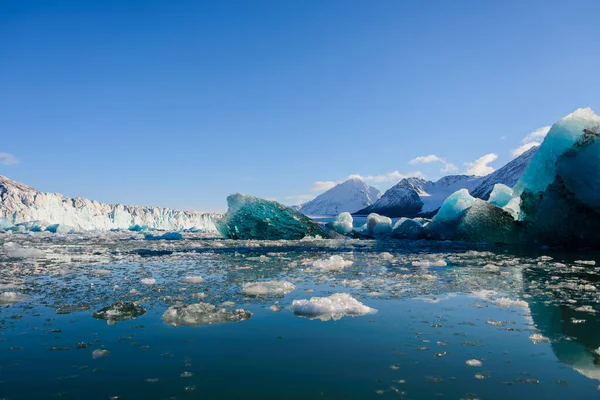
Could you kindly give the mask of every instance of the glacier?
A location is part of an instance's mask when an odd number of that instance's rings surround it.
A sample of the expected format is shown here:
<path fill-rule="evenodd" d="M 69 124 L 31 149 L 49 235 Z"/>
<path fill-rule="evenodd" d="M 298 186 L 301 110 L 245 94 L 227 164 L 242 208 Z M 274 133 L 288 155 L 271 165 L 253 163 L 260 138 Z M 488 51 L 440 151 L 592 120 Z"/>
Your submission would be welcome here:
<path fill-rule="evenodd" d="M 300 212 L 276 202 L 241 194 L 234 194 L 227 197 L 228 209 L 226 214 L 216 222 L 217 228 L 224 238 L 245 240 L 249 239 L 280 240 L 282 239 L 297 240 L 307 237 L 314 237 L 329 238 L 330 234 L 321 226 Z"/>
<path fill-rule="evenodd" d="M 175 210 L 167 208 L 136 206 L 132 206 L 120 204 L 108 204 L 82 198 L 72 198 L 53 193 L 45 193 L 0 175 L 0 230 L 14 229 L 14 225 L 22 225 L 27 230 L 45 230 L 62 232 L 122 229 L 128 229 L 136 227 L 141 230 L 151 229 L 176 231 L 181 230 L 196 230 L 217 233 L 215 222 L 221 215 L 213 213 L 203 213 Z"/>

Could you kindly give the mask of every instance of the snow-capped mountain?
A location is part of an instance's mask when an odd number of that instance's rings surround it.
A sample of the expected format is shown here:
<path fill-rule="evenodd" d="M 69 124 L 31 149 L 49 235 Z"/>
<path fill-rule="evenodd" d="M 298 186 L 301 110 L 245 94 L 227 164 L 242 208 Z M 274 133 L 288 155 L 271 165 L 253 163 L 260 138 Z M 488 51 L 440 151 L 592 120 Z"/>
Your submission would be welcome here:
<path fill-rule="evenodd" d="M 434 214 L 448 196 L 460 189 L 467 189 L 475 197 L 487 200 L 495 184 L 500 183 L 513 187 L 525 170 L 538 147 L 534 147 L 496 171 L 489 175 L 481 177 L 465 175 L 452 175 L 444 177 L 435 182 L 429 181 L 419 178 L 408 178 L 404 179 L 384 193 L 380 199 L 370 206 L 360 210 L 356 214 L 376 213 L 390 217 L 413 217 L 419 215 L 429 215 Z"/>
<path fill-rule="evenodd" d="M 60 194 L 41 192 L 29 186 L 11 180 L 0 175 L 0 218 L 5 218 L 10 224 L 38 221 L 43 225 L 51 225 L 55 224 L 66 225 L 77 230 L 94 230 L 127 229 L 136 225 L 156 229 L 169 230 L 196 229 L 205 231 L 216 232 L 215 220 L 219 218 L 218 214 L 181 211 L 165 208 L 108 204 L 82 198 L 74 198 L 64 197 Z"/>
<path fill-rule="evenodd" d="M 348 212 L 352 213 L 364 208 L 372 204 L 380 198 L 381 194 L 379 190 L 367 184 L 358 178 L 353 178 L 339 184 L 318 196 L 314 199 L 302 205 L 300 210 L 303 214 L 315 216 L 336 215 L 342 212 Z"/>
<path fill-rule="evenodd" d="M 486 200 L 487 200 L 495 184 L 500 183 L 513 187 L 517 182 L 526 169 L 539 146 L 537 146 L 530 149 L 501 168 L 486 176 L 479 178 L 479 185 L 471 192 L 472 196 Z"/>

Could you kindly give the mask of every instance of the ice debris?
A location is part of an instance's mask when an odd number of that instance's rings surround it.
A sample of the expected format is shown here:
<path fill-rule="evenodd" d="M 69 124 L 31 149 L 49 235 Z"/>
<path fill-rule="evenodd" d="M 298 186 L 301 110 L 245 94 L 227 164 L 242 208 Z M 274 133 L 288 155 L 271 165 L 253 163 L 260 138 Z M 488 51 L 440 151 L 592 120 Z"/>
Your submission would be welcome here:
<path fill-rule="evenodd" d="M 202 277 L 198 276 L 186 276 L 182 281 L 187 284 L 200 284 L 204 282 L 204 280 Z"/>
<path fill-rule="evenodd" d="M 15 247 L 10 249 L 7 253 L 8 257 L 11 258 L 32 259 L 45 257 L 44 251 L 33 248 L 29 248 Z"/>
<path fill-rule="evenodd" d="M 149 234 L 145 235 L 144 239 L 147 240 L 183 240 L 183 237 L 181 233 L 177 232 L 168 232 L 161 235 L 155 235 Z"/>
<path fill-rule="evenodd" d="M 234 194 L 227 197 L 228 211 L 217 223 L 217 228 L 224 237 L 231 239 L 245 239 L 281 240 L 283 239 L 294 240 L 302 239 L 306 237 L 316 237 L 329 238 L 330 236 L 321 226 L 296 210 L 286 207 L 279 203 L 241 194 Z"/>
<path fill-rule="evenodd" d="M 296 286 L 289 282 L 285 281 L 267 281 L 263 282 L 254 282 L 246 283 L 242 286 L 242 290 L 245 295 L 252 296 L 279 297 L 285 296 L 292 291 L 295 290 Z"/>
<path fill-rule="evenodd" d="M 297 315 L 307 317 L 311 319 L 318 319 L 325 321 L 332 319 L 338 320 L 345 316 L 360 316 L 376 312 L 378 311 L 363 304 L 351 296 L 347 293 L 339 293 L 326 297 L 314 297 L 309 300 L 294 300 L 291 307 L 292 311 Z"/>
<path fill-rule="evenodd" d="M 0 293 L 0 304 L 11 304 L 19 302 L 24 300 L 25 296 L 15 292 L 2 292 L 4 293 Z"/>
<path fill-rule="evenodd" d="M 110 324 L 121 321 L 133 319 L 144 314 L 146 312 L 145 308 L 134 303 L 119 301 L 111 305 L 103 308 L 92 314 L 93 318 L 105 320 Z"/>
<path fill-rule="evenodd" d="M 333 272 L 342 270 L 346 267 L 352 265 L 353 261 L 346 260 L 342 257 L 338 255 L 334 255 L 325 259 L 321 259 L 311 262 L 312 267 L 317 270 L 327 271 L 331 271 Z"/>
<path fill-rule="evenodd" d="M 206 303 L 196 303 L 198 304 L 180 305 L 176 305 L 168 308 L 164 313 L 162 317 L 165 323 L 174 326 L 198 326 L 229 322 L 237 322 L 246 320 L 252 318 L 252 312 L 243 309 L 229 310 L 223 308 L 219 309 L 214 305 Z"/>

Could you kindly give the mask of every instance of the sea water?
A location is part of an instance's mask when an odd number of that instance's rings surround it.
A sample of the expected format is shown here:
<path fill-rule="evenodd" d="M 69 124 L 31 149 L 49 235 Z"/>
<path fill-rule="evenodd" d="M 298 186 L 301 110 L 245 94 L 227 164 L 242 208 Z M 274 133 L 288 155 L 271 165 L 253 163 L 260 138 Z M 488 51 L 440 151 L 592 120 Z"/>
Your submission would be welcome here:
<path fill-rule="evenodd" d="M 349 240 L 258 241 L 217 240 L 186 233 L 181 241 L 147 241 L 132 233 L 61 235 L 41 234 L 0 236 L 0 397 L 10 399 L 65 398 L 69 399 L 272 398 L 426 399 L 440 397 L 458 399 L 542 398 L 546 399 L 591 398 L 600 394 L 599 269 L 595 264 L 598 254 L 467 245 L 458 243 Z M 192 326 L 170 323 L 162 317 L 169 308 L 199 303 L 212 305 L 226 317 L 241 309 L 252 314 L 240 320 L 214 319 L 215 323 Z M 134 304 L 145 312 L 129 320 L 113 310 L 113 320 L 94 318 L 93 314 L 118 302 Z M 313 315 L 296 306 L 313 300 L 325 306 L 342 293 L 355 307 L 343 303 L 329 314 L 326 306 Z"/>

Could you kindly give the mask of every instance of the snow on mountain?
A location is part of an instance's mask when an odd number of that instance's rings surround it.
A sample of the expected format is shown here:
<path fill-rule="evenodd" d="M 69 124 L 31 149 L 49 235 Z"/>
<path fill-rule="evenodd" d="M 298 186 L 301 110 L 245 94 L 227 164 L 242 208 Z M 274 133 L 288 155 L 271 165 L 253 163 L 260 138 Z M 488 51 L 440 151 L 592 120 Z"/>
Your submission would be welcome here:
<path fill-rule="evenodd" d="M 45 225 L 59 224 L 69 226 L 77 230 L 95 230 L 128 229 L 136 225 L 155 229 L 168 230 L 198 229 L 204 231 L 216 232 L 215 220 L 221 217 L 217 214 L 181 211 L 165 208 L 108 204 L 82 198 L 74 198 L 64 197 L 60 194 L 41 192 L 29 186 L 11 180 L 0 175 L 0 218 L 4 218 L 13 224 L 37 221 Z"/>
<path fill-rule="evenodd" d="M 487 200 L 495 184 L 500 183 L 513 187 L 525 170 L 538 147 L 534 147 L 491 174 L 486 176 L 480 177 L 465 175 L 452 175 L 444 177 L 435 182 L 429 181 L 419 178 L 408 178 L 404 179 L 384 193 L 382 197 L 375 203 L 357 212 L 357 214 L 367 214 L 372 212 L 390 217 L 413 217 L 419 215 L 431 215 L 437 210 L 448 196 L 460 189 L 466 189 L 475 197 Z"/>
<path fill-rule="evenodd" d="M 364 208 L 374 203 L 382 194 L 377 189 L 367 184 L 358 178 L 353 178 L 339 184 L 318 196 L 314 199 L 302 205 L 299 211 L 306 215 L 318 216 L 331 215 L 337 215 L 342 212 L 348 212 L 352 213 Z"/>
<path fill-rule="evenodd" d="M 486 176 L 479 178 L 479 185 L 470 193 L 474 197 L 487 200 L 495 184 L 501 183 L 512 188 L 517 182 L 526 169 L 539 146 L 535 146 L 496 171 Z"/>

